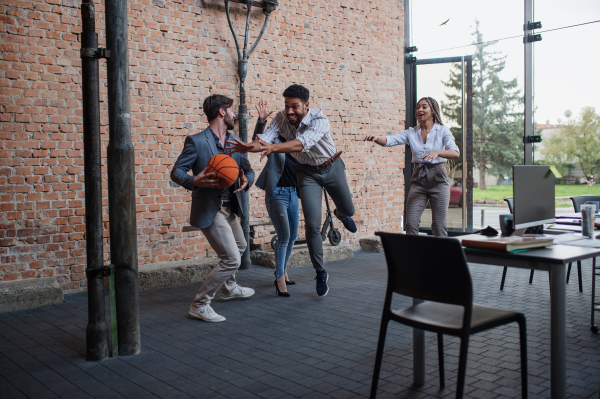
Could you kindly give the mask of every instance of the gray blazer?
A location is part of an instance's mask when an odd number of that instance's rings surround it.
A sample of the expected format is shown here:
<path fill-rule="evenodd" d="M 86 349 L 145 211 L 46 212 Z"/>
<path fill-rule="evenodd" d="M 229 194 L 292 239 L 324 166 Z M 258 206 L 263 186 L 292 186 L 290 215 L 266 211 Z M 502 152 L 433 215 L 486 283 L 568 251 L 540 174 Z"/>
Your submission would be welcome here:
<path fill-rule="evenodd" d="M 212 224 L 221 204 L 222 189 L 218 188 L 194 187 L 194 176 L 198 175 L 206 166 L 211 156 L 219 154 L 211 132 L 208 128 L 199 133 L 186 137 L 182 152 L 176 161 L 171 171 L 171 180 L 187 189 L 192 191 L 192 201 L 189 225 L 200 228 L 206 228 Z M 248 182 L 247 191 L 252 185 L 254 181 L 254 173 L 247 158 L 238 153 L 231 155 L 243 170 Z M 237 205 L 242 203 L 240 192 L 236 193 L 237 204 L 232 205 L 232 209 L 240 218 L 243 214 L 243 206 Z M 230 133 L 230 140 L 239 139 L 236 135 Z M 234 185 L 235 189 L 239 188 L 239 178 Z M 191 168 L 193 176 L 187 173 Z"/>

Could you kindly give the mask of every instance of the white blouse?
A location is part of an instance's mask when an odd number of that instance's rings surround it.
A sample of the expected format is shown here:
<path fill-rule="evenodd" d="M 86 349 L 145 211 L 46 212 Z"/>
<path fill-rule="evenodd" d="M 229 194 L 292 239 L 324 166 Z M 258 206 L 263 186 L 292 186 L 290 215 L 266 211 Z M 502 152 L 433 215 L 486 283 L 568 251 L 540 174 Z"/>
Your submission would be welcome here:
<path fill-rule="evenodd" d="M 426 154 L 433 151 L 450 150 L 454 150 L 460 153 L 458 146 L 456 145 L 454 137 L 448 127 L 435 123 L 428 135 L 427 134 L 426 142 L 424 145 L 421 136 L 421 129 L 419 125 L 415 128 L 411 127 L 403 132 L 393 135 L 387 137 L 387 141 L 385 147 L 409 143 L 412 151 L 412 163 L 423 163 L 434 164 L 446 162 L 446 158 L 438 157 L 431 162 L 421 159 Z"/>

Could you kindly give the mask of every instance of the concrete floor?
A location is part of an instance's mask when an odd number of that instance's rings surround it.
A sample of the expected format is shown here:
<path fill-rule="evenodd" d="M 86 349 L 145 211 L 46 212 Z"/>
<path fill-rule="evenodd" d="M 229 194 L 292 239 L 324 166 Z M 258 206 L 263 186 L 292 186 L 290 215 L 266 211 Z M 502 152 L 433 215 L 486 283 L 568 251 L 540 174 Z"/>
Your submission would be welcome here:
<path fill-rule="evenodd" d="M 0 314 L 0 397 L 5 398 L 266 398 L 365 398 L 369 392 L 387 275 L 383 254 L 357 251 L 354 258 L 327 263 L 330 293 L 322 299 L 315 294 L 314 271 L 310 265 L 290 269 L 290 277 L 298 283 L 289 287 L 291 298 L 275 297 L 272 269 L 257 266 L 239 273 L 239 283 L 256 289 L 255 297 L 243 302 L 214 302 L 214 310 L 228 318 L 226 322 L 213 324 L 186 318 L 187 310 L 200 283 L 140 292 L 141 355 L 88 363 L 85 359 L 85 329 L 87 322 L 87 293 L 66 295 L 66 303 L 23 311 Z M 547 273 L 537 272 L 532 285 L 528 284 L 529 270 L 509 270 L 504 291 L 499 290 L 502 268 L 493 266 L 471 265 L 476 303 L 519 310 L 526 314 L 528 326 L 529 398 L 549 398 L 549 294 Z M 439 389 L 435 334 L 426 334 L 426 385 L 418 387 L 412 385 L 412 334 L 410 328 L 392 322 L 388 331 L 378 398 L 431 398 L 454 397 L 459 340 L 449 337 L 445 339 L 446 389 Z M 493 398 L 520 397 L 520 367 L 518 355 L 518 327 L 509 325 L 473 336 L 470 345 L 466 384 L 466 398 Z M 584 293 L 579 293 L 574 275 L 567 289 L 567 392 L 571 398 L 597 398 L 600 381 L 600 336 L 590 332 L 591 262 L 584 262 Z M 406 306 L 411 299 L 400 297 L 394 299 L 394 307 Z"/>

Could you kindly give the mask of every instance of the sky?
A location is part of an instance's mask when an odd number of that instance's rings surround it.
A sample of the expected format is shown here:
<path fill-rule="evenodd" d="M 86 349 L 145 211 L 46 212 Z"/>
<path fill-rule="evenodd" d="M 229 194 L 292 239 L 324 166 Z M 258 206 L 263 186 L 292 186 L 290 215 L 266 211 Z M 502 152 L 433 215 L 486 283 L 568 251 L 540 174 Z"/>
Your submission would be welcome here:
<path fill-rule="evenodd" d="M 543 33 L 546 30 L 600 20 L 600 0 L 534 0 L 534 20 L 542 22 L 542 29 L 536 32 L 542 34 L 542 41 L 534 43 L 534 104 L 536 108 L 534 119 L 538 123 L 556 124 L 567 121 L 565 111 L 570 110 L 575 117 L 584 106 L 593 106 L 600 112 L 600 22 Z M 523 86 L 524 68 L 524 48 L 522 40 L 524 17 L 524 0 L 411 0 L 411 11 L 412 45 L 419 48 L 414 55 L 420 59 L 467 55 L 474 53 L 475 46 L 453 48 L 471 44 L 475 38 L 470 34 L 474 31 L 475 19 L 479 20 L 484 41 L 499 39 L 515 36 L 519 37 L 500 41 L 486 49 L 506 55 L 506 67 L 501 75 L 504 80 L 517 79 L 521 90 Z M 443 93 L 449 91 L 440 82 L 449 78 L 449 64 L 432 66 L 418 65 L 417 76 L 418 97 L 429 96 L 445 102 Z M 445 25 L 439 25 L 449 19 Z"/>

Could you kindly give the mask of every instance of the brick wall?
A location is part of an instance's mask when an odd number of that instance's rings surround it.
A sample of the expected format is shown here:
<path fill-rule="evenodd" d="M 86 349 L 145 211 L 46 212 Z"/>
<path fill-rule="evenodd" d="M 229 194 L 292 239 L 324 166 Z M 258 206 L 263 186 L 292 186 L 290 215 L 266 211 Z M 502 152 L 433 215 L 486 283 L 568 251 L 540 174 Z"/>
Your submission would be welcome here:
<path fill-rule="evenodd" d="M 79 56 L 80 2 L 72 0 L 23 1 L 2 0 L 0 10 L 0 282 L 54 275 L 67 293 L 85 289 L 85 225 L 80 60 Z M 402 1 L 396 0 L 281 1 L 261 42 L 252 55 L 246 82 L 250 110 L 263 97 L 279 108 L 283 103 L 281 93 L 291 83 L 302 83 L 311 89 L 311 107 L 323 109 L 330 120 L 334 139 L 343 155 L 357 210 L 358 234 L 342 236 L 357 248 L 359 238 L 380 229 L 398 229 L 403 207 L 403 148 L 383 149 L 360 141 L 368 132 L 382 135 L 402 128 L 404 106 Z M 205 96 L 216 93 L 237 96 L 236 53 L 221 0 L 168 1 L 160 0 L 134 0 L 129 2 L 130 63 L 132 134 L 136 152 L 136 196 L 140 264 L 173 261 L 214 255 L 200 232 L 181 232 L 187 221 L 191 197 L 183 189 L 169 185 L 170 168 L 182 148 L 185 137 L 205 128 L 206 120 L 200 107 Z M 250 206 L 256 246 L 263 247 L 271 240 L 262 191 L 253 187 Z M 101 108 L 104 149 L 108 142 L 105 67 L 101 61 Z M 104 47 L 104 4 L 96 3 L 96 16 L 100 47 Z M 231 4 L 238 32 L 242 32 L 245 17 L 240 4 Z M 265 16 L 258 10 L 253 13 L 251 32 L 255 39 Z M 108 219 L 105 215 L 105 257 L 108 262 Z M 262 166 L 255 154 L 250 159 L 258 175 Z M 104 202 L 107 206 L 107 182 L 104 174 Z"/>

